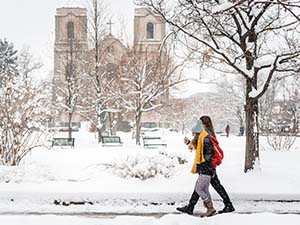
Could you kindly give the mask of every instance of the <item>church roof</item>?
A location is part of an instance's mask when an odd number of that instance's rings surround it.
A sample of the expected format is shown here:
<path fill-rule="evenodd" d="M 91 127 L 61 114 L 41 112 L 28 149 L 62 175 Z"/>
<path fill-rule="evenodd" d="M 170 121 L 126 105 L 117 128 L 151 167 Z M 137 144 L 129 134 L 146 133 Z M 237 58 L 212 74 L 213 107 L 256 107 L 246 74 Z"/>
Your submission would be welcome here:
<path fill-rule="evenodd" d="M 56 11 L 56 16 L 67 16 L 68 14 L 72 14 L 76 16 L 85 16 L 87 15 L 87 11 L 86 8 L 74 7 L 63 7 L 61 8 L 57 8 Z"/>
<path fill-rule="evenodd" d="M 110 43 L 118 44 L 125 48 L 125 47 L 121 40 L 117 38 L 111 34 L 108 34 L 108 35 L 104 37 L 103 42 L 109 42 L 107 43 L 111 42 Z"/>

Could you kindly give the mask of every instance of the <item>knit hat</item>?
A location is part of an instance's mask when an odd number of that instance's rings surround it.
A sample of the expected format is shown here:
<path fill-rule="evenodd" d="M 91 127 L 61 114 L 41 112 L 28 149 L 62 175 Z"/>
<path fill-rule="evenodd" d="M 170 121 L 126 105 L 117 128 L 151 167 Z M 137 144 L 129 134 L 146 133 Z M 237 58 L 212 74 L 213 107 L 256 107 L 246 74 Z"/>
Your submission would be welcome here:
<path fill-rule="evenodd" d="M 198 119 L 194 125 L 191 130 L 193 133 L 201 133 L 202 131 L 202 123 L 200 119 Z"/>

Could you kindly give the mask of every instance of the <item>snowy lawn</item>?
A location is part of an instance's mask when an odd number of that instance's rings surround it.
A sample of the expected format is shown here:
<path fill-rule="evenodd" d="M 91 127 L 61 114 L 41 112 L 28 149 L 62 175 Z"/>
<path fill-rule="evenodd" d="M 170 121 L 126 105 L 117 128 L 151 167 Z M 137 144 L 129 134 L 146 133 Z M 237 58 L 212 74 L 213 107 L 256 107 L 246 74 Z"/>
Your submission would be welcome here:
<path fill-rule="evenodd" d="M 41 206 L 40 210 L 43 211 L 43 206 L 50 205 L 55 208 L 53 201 L 84 201 L 102 205 L 116 210 L 116 206 L 131 205 L 133 211 L 136 204 L 147 205 L 158 203 L 165 204 L 170 208 L 187 200 L 193 190 L 197 175 L 190 174 L 190 170 L 195 152 L 189 152 L 182 142 L 184 135 L 164 130 L 157 134 L 161 136 L 169 143 L 165 153 L 172 155 L 178 155 L 187 159 L 189 163 L 182 165 L 177 164 L 169 178 L 159 174 L 153 178 L 142 180 L 135 178 L 123 178 L 110 169 L 106 169 L 105 164 L 123 160 L 129 157 L 158 156 L 160 150 L 150 149 L 144 149 L 140 147 L 136 147 L 130 133 L 120 133 L 124 147 L 103 147 L 97 144 L 94 134 L 82 131 L 75 133 L 75 149 L 64 148 L 45 149 L 38 149 L 27 156 L 20 166 L 11 168 L 0 166 L 0 212 L 30 210 L 31 206 L 36 209 Z M 245 137 L 232 136 L 228 138 L 219 136 L 220 145 L 226 153 L 223 163 L 218 169 L 218 176 L 228 191 L 233 201 L 250 200 L 300 200 L 300 177 L 298 172 L 300 168 L 299 160 L 300 156 L 300 142 L 299 137 L 291 151 L 272 151 L 268 147 L 263 136 L 261 140 L 261 169 L 245 174 L 243 173 Z M 218 195 L 211 189 L 215 200 L 219 200 Z M 46 207 L 44 211 L 50 210 Z M 161 165 L 167 163 L 163 161 Z M 85 208 L 93 207 L 89 205 Z"/>

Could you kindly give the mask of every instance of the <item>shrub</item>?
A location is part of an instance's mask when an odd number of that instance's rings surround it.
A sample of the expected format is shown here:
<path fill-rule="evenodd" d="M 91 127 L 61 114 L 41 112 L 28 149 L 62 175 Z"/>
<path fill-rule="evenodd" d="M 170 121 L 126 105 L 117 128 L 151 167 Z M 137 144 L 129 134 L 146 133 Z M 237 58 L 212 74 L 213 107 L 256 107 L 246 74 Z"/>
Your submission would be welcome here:
<path fill-rule="evenodd" d="M 123 158 L 118 159 L 111 163 L 108 167 L 112 170 L 114 174 L 123 178 L 136 178 L 144 180 L 160 175 L 165 176 L 163 177 L 168 178 L 174 174 L 179 163 L 178 158 L 164 154 L 149 155 L 145 154 L 137 154 L 135 155 L 130 155 Z"/>

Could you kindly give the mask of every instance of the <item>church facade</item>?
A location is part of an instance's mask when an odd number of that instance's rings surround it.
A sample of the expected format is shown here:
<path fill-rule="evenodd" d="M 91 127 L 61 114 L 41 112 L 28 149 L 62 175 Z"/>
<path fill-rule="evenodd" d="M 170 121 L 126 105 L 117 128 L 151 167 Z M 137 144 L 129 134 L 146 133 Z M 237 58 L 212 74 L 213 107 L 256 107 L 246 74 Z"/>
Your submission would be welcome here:
<path fill-rule="evenodd" d="M 63 92 L 63 88 L 67 86 L 68 79 L 77 72 L 78 67 L 78 62 L 84 59 L 89 59 L 89 53 L 91 50 L 88 46 L 88 19 L 87 10 L 84 8 L 69 8 L 64 7 L 56 9 L 55 22 L 55 32 L 54 55 L 54 66 L 53 87 L 54 93 Z M 157 54 L 160 48 L 166 34 L 166 24 L 160 15 L 155 14 L 146 8 L 136 8 L 134 16 L 134 35 L 131 50 L 142 52 L 153 53 Z M 116 38 L 109 32 L 101 42 L 101 47 L 108 49 L 104 60 L 108 61 L 116 65 L 121 64 L 129 49 L 118 39 Z M 66 126 L 69 120 L 68 115 L 63 108 L 62 110 L 55 119 L 56 126 Z M 79 124 L 83 119 L 81 116 L 75 113 L 72 118 L 72 123 L 75 125 Z M 57 98 L 55 95 L 53 99 Z M 67 99 L 63 101 L 69 101 Z"/>

